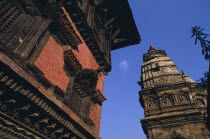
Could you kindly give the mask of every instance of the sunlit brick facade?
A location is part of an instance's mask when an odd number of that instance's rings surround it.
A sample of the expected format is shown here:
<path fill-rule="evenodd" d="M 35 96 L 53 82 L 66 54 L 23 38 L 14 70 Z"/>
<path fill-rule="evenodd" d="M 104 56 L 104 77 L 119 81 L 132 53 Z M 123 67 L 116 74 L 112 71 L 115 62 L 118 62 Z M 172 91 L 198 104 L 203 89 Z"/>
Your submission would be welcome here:
<path fill-rule="evenodd" d="M 111 70 L 111 51 L 131 45 L 139 43 L 140 38 L 134 22 L 132 14 L 127 0 L 71 0 L 26 0 L 2 0 L 0 3 L 0 12 L 1 16 L 0 21 L 0 95 L 0 138 L 22 138 L 59 139 L 63 138 L 76 139 L 99 139 L 100 124 L 102 104 L 105 99 L 103 91 L 105 77 Z"/>

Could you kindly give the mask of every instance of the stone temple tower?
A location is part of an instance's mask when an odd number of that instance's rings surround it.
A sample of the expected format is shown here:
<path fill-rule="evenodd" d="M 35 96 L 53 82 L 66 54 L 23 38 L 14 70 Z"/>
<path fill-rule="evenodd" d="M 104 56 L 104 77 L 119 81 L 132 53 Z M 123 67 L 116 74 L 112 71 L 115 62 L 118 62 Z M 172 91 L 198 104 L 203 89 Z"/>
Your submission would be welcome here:
<path fill-rule="evenodd" d="M 164 50 L 156 50 L 151 44 L 149 49 L 147 53 L 143 55 L 143 65 L 141 68 L 141 80 L 139 83 L 143 89 L 139 92 L 140 98 L 140 102 L 143 108 L 144 108 L 145 118 L 141 120 L 142 126 L 145 133 L 149 139 L 209 139 L 209 133 L 206 127 L 205 123 L 206 117 L 207 93 L 205 89 L 199 84 L 195 82 L 187 76 L 184 72 L 180 73 L 179 72 L 176 66 L 168 56 Z"/>

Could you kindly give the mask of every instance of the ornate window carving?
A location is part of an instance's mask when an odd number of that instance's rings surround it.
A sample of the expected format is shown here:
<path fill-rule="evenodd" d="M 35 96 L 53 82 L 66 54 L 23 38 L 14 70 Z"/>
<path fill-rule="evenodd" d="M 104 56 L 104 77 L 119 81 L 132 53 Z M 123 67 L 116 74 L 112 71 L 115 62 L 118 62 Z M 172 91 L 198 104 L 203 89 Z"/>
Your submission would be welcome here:
<path fill-rule="evenodd" d="M 152 71 L 155 72 L 160 71 L 160 67 L 158 63 L 157 64 L 156 62 L 155 67 L 152 68 Z"/>
<path fill-rule="evenodd" d="M 2 9 L 0 13 L 2 17 L 0 20 L 0 25 L 1 23 L 0 30 L 0 43 L 2 43 L 1 47 L 7 51 L 16 53 L 17 54 L 22 57 L 27 58 L 32 49 L 36 47 L 36 43 L 39 38 L 46 29 L 50 22 L 50 20 L 46 20 L 44 19 L 40 16 L 32 16 L 28 14 L 26 14 L 22 7 L 22 5 L 19 1 L 13 0 L 14 1 L 7 0 L 3 0 L 0 4 L 0 8 Z"/>
<path fill-rule="evenodd" d="M 158 106 L 158 103 L 156 99 L 150 98 L 147 105 L 148 105 L 148 108 L 153 108 Z"/>
<path fill-rule="evenodd" d="M 199 98 L 197 100 L 196 98 L 195 104 L 198 106 L 204 106 L 205 104 L 203 100 Z"/>
<path fill-rule="evenodd" d="M 94 124 L 89 117 L 90 109 L 91 111 L 91 106 L 96 102 L 92 101 L 96 99 L 101 96 L 95 96 L 94 90 L 96 89 L 96 86 L 98 78 L 98 72 L 94 70 L 88 69 L 84 69 L 76 72 L 76 71 L 71 74 L 75 77 L 72 77 L 72 81 L 69 84 L 69 86 L 64 99 L 65 104 L 79 116 L 86 124 L 90 126 L 94 126 Z M 72 68 L 70 69 L 73 69 L 72 65 L 68 65 Z"/>
<path fill-rule="evenodd" d="M 74 92 L 71 92 L 68 102 L 68 106 L 77 113 L 81 112 L 80 111 L 80 107 L 82 102 L 82 98 L 80 97 L 78 93 Z"/>
<path fill-rule="evenodd" d="M 0 25 L 1 23 L 0 30 L 0 36 L 12 26 L 17 20 L 20 17 L 21 13 L 21 12 L 11 1 L 7 0 L 2 0 L 0 4 L 1 10 L 0 12 L 1 16 Z"/>
<path fill-rule="evenodd" d="M 178 96 L 180 97 L 178 98 L 180 103 L 184 103 L 188 102 L 188 100 L 186 96 L 184 95 L 180 95 L 182 96 Z"/>
<path fill-rule="evenodd" d="M 155 100 L 152 100 L 148 102 L 148 108 L 152 108 L 157 106 L 156 105 L 154 101 Z"/>
<path fill-rule="evenodd" d="M 167 95 L 163 97 L 163 106 L 168 106 L 173 105 L 173 100 L 171 96 Z"/>
<path fill-rule="evenodd" d="M 89 116 L 89 112 L 91 104 L 90 101 L 91 103 L 91 97 L 84 97 L 80 96 L 78 92 L 73 91 L 70 95 L 68 102 L 68 106 L 73 110 L 80 116 L 84 118 L 88 118 Z"/>
<path fill-rule="evenodd" d="M 89 96 L 84 97 L 80 96 L 78 92 L 74 91 L 70 94 L 70 96 L 68 102 L 68 104 L 67 104 L 70 108 L 71 109 L 87 124 L 90 126 L 94 126 L 94 123 L 89 119 L 89 115 L 91 107 L 93 104 L 92 100 L 91 102 L 91 97 Z"/>

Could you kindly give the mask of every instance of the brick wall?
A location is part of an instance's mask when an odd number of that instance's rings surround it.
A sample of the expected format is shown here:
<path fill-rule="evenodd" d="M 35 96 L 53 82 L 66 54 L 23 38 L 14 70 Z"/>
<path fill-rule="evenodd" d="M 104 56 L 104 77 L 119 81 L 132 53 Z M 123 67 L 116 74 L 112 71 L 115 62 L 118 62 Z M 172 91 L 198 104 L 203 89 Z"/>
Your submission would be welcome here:
<path fill-rule="evenodd" d="M 72 49 L 72 50 L 75 55 L 77 59 L 80 63 L 81 64 L 83 69 L 93 69 L 95 70 L 99 68 L 99 66 L 92 54 L 89 49 L 85 43 L 81 43 L 83 44 L 80 44 L 76 47 L 78 48 Z"/>
<path fill-rule="evenodd" d="M 95 126 L 95 134 L 97 134 L 98 136 L 100 129 L 100 123 L 101 115 L 102 107 L 100 105 L 96 104 L 94 104 L 91 108 L 90 115 L 90 119 L 94 122 Z"/>
<path fill-rule="evenodd" d="M 56 42 L 53 37 L 50 37 L 46 44 L 45 45 L 37 60 L 35 62 L 35 66 L 43 73 L 45 78 L 51 83 L 55 86 L 57 86 L 62 90 L 65 92 L 67 88 L 69 80 L 69 79 L 64 70 L 63 69 L 64 65 L 63 50 L 61 46 L 57 43 Z"/>
<path fill-rule="evenodd" d="M 105 77 L 104 73 L 99 73 L 98 77 L 98 81 L 96 87 L 96 89 L 101 91 L 102 95 L 103 93 L 104 87 L 104 83 Z"/>
<path fill-rule="evenodd" d="M 35 66 L 43 73 L 45 78 L 51 83 L 55 86 L 57 86 L 62 90 L 63 90 L 65 93 L 70 79 L 68 77 L 63 69 L 64 65 L 63 49 L 61 45 L 58 44 L 52 36 L 51 36 L 45 45 L 42 51 L 39 56 L 35 62 Z M 74 54 L 79 62 L 82 66 L 83 69 L 92 69 L 96 70 L 100 67 L 99 66 L 91 52 L 88 47 L 83 40 L 81 36 L 74 25 L 71 26 L 73 26 L 75 30 L 77 35 L 79 36 L 83 43 L 79 44 L 76 48 L 69 47 L 68 49 L 71 49 Z M 91 107 L 90 114 L 90 119 L 94 122 L 95 126 L 95 131 L 94 131 L 98 136 L 100 128 L 101 111 L 102 109 L 100 105 L 96 104 L 95 104 Z M 101 90 L 99 91 L 103 92 L 104 86 L 104 80 L 105 76 L 103 73 L 99 73 L 98 78 L 96 89 Z M 64 12 L 68 17 L 69 23 L 73 24 L 72 20 L 66 12 L 64 8 L 63 7 Z"/>
<path fill-rule="evenodd" d="M 99 68 L 99 66 L 89 49 L 85 42 L 84 41 L 82 37 L 77 29 L 68 13 L 66 11 L 64 7 L 62 7 L 62 9 L 67 18 L 67 19 L 73 28 L 75 32 L 80 39 L 83 43 L 78 45 L 77 48 L 73 49 L 72 50 L 75 55 L 77 59 L 80 63 L 81 64 L 83 69 L 95 69 L 95 70 Z"/>

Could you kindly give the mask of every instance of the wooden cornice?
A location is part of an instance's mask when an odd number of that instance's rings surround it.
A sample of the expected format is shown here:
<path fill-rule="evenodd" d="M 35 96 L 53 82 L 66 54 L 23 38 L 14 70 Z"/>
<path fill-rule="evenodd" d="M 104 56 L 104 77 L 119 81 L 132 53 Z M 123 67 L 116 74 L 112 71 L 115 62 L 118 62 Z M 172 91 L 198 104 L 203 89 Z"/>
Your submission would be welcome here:
<path fill-rule="evenodd" d="M 77 46 L 82 43 L 82 41 L 78 35 L 76 33 L 76 29 L 75 31 L 74 25 L 71 20 L 65 12 L 65 9 L 63 7 L 59 10 L 58 15 L 59 20 L 58 18 L 59 25 L 61 29 L 62 34 L 66 37 L 68 42 L 69 42 L 71 46 Z"/>
<path fill-rule="evenodd" d="M 102 105 L 102 104 L 106 99 L 102 93 L 98 90 L 94 90 L 92 96 L 92 100 L 96 102 L 101 105 Z"/>
<path fill-rule="evenodd" d="M 106 42 L 101 42 L 99 43 L 95 37 L 101 35 L 97 33 L 94 36 L 94 32 L 92 28 L 88 25 L 87 20 L 85 15 L 81 10 L 76 1 L 69 1 L 66 0 L 58 2 L 54 1 L 50 2 L 46 2 L 49 4 L 46 4 L 40 7 L 40 11 L 42 11 L 44 16 L 50 18 L 52 22 L 50 29 L 59 39 L 61 41 L 63 45 L 69 45 L 73 47 L 75 47 L 80 44 L 84 42 L 85 42 L 88 47 L 96 60 L 100 67 L 104 72 L 108 72 L 111 70 L 110 55 L 111 46 L 109 44 L 111 44 L 107 42 L 106 48 L 102 49 L 100 45 L 104 44 Z M 94 30 L 98 32 L 100 30 Z"/>
<path fill-rule="evenodd" d="M 82 69 L 82 66 L 76 58 L 76 57 L 72 51 L 71 49 L 67 50 L 64 50 L 64 59 L 69 68 L 73 70 L 74 72 L 79 71 Z"/>
<path fill-rule="evenodd" d="M 104 51 L 103 53 L 99 45 L 94 36 L 92 28 L 88 25 L 87 21 L 86 21 L 84 13 L 82 12 L 80 8 L 75 1 L 69 2 L 69 1 L 63 4 L 63 5 L 66 10 L 70 16 L 73 22 L 81 36 L 95 58 L 97 62 L 100 66 L 105 72 L 109 72 L 111 70 L 111 66 L 110 59 L 105 57 L 105 53 L 107 53 L 107 55 L 109 55 L 111 48 L 110 49 L 106 48 L 107 50 L 104 54 Z M 108 45 L 107 46 L 108 48 Z"/>

